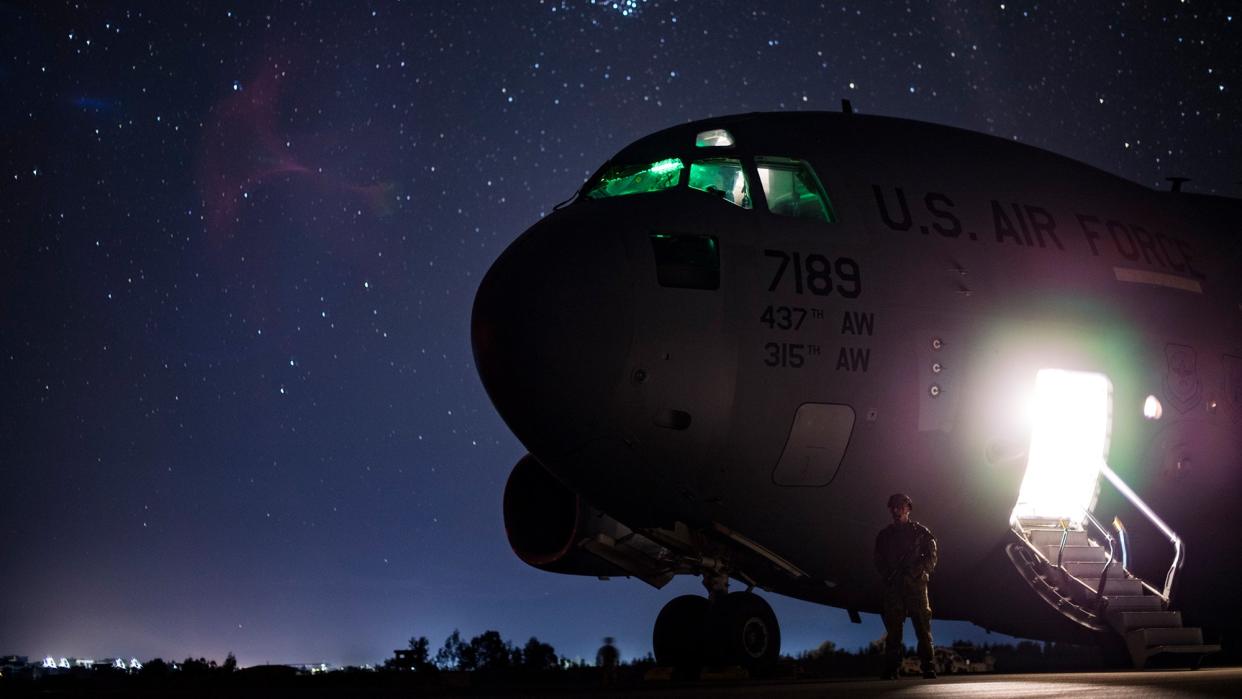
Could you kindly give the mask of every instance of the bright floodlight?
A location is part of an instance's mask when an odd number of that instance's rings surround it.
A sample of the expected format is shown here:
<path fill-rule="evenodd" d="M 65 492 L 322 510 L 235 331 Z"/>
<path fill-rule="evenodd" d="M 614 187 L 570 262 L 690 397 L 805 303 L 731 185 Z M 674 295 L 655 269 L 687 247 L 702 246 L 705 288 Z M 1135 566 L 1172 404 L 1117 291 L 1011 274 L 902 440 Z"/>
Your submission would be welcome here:
<path fill-rule="evenodd" d="M 734 140 L 730 133 L 724 129 L 714 129 L 698 133 L 696 137 L 696 147 L 725 147 L 734 145 Z"/>
<path fill-rule="evenodd" d="M 1162 415 L 1162 406 L 1159 400 L 1153 395 L 1149 395 L 1146 399 L 1143 408 L 1143 414 L 1147 419 L 1158 420 Z"/>
<path fill-rule="evenodd" d="M 1065 519 L 1075 526 L 1080 526 L 1095 494 L 1097 480 L 1108 449 L 1111 415 L 1111 383 L 1103 374 L 1046 369 L 1037 373 L 1033 416 L 1034 420 L 1027 468 L 1014 512 L 1014 518 Z"/>

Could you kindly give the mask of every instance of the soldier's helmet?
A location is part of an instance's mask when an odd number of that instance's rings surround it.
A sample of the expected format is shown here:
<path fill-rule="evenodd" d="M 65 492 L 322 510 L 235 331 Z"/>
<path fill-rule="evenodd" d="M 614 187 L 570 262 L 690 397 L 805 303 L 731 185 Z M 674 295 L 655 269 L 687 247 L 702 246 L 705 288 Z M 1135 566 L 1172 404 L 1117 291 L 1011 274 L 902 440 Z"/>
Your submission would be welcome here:
<path fill-rule="evenodd" d="M 897 507 L 904 503 L 908 505 L 912 508 L 913 504 L 911 498 L 903 493 L 895 493 L 890 496 L 887 502 L 887 507 L 892 508 Z"/>

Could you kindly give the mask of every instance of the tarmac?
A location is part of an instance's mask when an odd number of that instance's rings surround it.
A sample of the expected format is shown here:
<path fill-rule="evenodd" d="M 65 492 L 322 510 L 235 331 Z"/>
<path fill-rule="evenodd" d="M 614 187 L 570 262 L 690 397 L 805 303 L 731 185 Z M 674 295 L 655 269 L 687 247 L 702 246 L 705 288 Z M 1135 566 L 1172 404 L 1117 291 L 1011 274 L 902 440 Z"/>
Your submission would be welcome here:
<path fill-rule="evenodd" d="M 640 688 L 611 689 L 604 687 L 585 691 L 581 688 L 549 694 L 564 696 L 618 697 L 639 695 L 654 697 L 728 697 L 751 696 L 778 697 L 932 697 L 940 699 L 1079 696 L 1096 698 L 1137 699 L 1145 697 L 1242 697 L 1242 668 L 1212 668 L 1196 670 L 1174 670 L 1005 675 L 996 674 L 943 676 L 934 680 L 907 678 L 895 680 L 829 680 L 735 681 L 660 684 L 647 682 Z M 521 690 L 503 692 L 505 697 L 526 696 Z"/>
<path fill-rule="evenodd" d="M 883 697 L 952 699 L 1050 697 L 1083 697 L 1117 699 L 1140 699 L 1148 697 L 1242 697 L 1242 667 L 1227 668 L 1024 674 L 976 674 L 943 676 L 933 680 L 910 677 L 896 680 L 864 679 L 804 679 L 754 680 L 718 675 L 694 682 L 662 679 L 625 682 L 611 687 L 579 682 L 544 685 L 506 685 L 474 686 L 449 682 L 433 685 L 396 681 L 373 681 L 377 676 L 335 678 L 330 674 L 315 678 L 298 678 L 290 684 L 272 683 L 141 684 L 108 682 L 119 678 L 65 678 L 69 682 L 0 682 L 0 697 L 37 696 L 41 698 L 115 696 L 159 697 L 174 696 L 213 698 L 219 696 L 271 699 L 278 697 L 370 697 L 374 699 L 416 696 L 441 697 L 647 697 L 654 699 L 682 697 Z"/>

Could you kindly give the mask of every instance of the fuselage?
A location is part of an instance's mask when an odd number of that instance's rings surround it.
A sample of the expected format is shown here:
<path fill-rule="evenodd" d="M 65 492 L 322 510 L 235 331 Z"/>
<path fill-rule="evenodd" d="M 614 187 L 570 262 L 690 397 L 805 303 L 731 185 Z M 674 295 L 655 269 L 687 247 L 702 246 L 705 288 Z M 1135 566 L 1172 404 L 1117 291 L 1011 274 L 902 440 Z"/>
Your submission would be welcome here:
<path fill-rule="evenodd" d="M 823 584 L 794 586 L 777 574 L 757 581 L 762 587 L 839 607 L 875 611 L 878 599 L 871 551 L 892 491 L 913 496 L 915 518 L 935 532 L 942 553 L 933 586 L 938 617 L 965 618 L 988 626 L 1002 600 L 988 600 L 985 565 L 1005 539 L 1025 469 L 1031 427 L 1022 406 L 1040 368 L 1103 373 L 1113 388 L 1108 462 L 1187 543 L 1187 561 L 1178 590 L 1187 613 L 1239 615 L 1224 590 L 1242 571 L 1228 516 L 1242 489 L 1242 293 L 1237 225 L 1242 206 L 1235 200 L 1159 192 L 1036 148 L 976 133 L 918 122 L 847 114 L 793 113 L 725 117 L 674 127 L 627 146 L 587 183 L 578 199 L 534 225 L 503 254 L 481 287 L 475 313 L 475 351 L 484 384 L 511 429 L 549 471 L 593 506 L 635 530 L 680 522 L 693 529 L 722 525 L 771 551 Z M 1133 567 L 1162 579 L 1172 553 L 1162 536 L 1104 483 L 1093 510 L 1100 519 L 1122 516 L 1131 530 Z M 696 145 L 697 136 L 725 129 L 731 145 Z M 1143 415 L 1149 395 L 1162 405 L 1159 420 Z M 659 172 L 633 175 L 634 169 L 655 164 Z"/>

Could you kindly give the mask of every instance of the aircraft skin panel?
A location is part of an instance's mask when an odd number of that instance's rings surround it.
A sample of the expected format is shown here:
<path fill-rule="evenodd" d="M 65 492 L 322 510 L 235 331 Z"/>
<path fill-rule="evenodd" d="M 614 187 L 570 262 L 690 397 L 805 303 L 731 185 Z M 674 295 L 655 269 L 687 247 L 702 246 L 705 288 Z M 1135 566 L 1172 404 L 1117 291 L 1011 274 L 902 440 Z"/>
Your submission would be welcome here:
<path fill-rule="evenodd" d="M 628 349 L 591 427 L 569 431 L 575 444 L 552 446 L 553 437 L 506 415 L 516 434 L 547 467 L 594 505 L 630 527 L 723 524 L 788 560 L 824 586 L 762 571 L 760 585 L 785 594 L 846 608 L 877 611 L 879 586 L 872 568 L 873 537 L 889 520 L 883 504 L 890 492 L 908 492 L 915 500 L 914 518 L 930 526 L 941 547 L 934 587 L 937 617 L 998 621 L 1011 601 L 986 594 L 1002 547 L 1026 464 L 1023 400 L 1040 368 L 1103 372 L 1114 385 L 1109 463 L 1189 544 L 1182 603 L 1192 621 L 1242 569 L 1229 541 L 1230 508 L 1242 493 L 1242 290 L 1238 201 L 1158 192 L 1068 159 L 1018 143 L 952 128 L 879 117 L 801 113 L 728 117 L 674 127 L 625 147 L 610 163 L 639 163 L 727 155 L 747 163 L 752 209 L 688 189 L 576 202 L 539 225 L 572 219 L 582 234 L 618 238 L 624 248 L 633 310 Z M 801 405 L 847 405 L 854 417 L 842 459 L 825 485 L 804 485 L 780 477 L 780 463 Z M 832 223 L 770 215 L 752 160 L 766 155 L 810 162 L 839 219 Z M 720 254 L 717 289 L 662 286 L 651 237 L 713 238 Z M 1118 513 L 1131 529 L 1136 569 L 1160 581 L 1172 551 L 1105 483 L 1095 509 L 1105 520 Z M 695 150 L 694 133 L 727 127 L 736 147 Z M 1141 411 L 1148 395 L 1160 399 L 1164 416 L 1151 421 Z"/>

